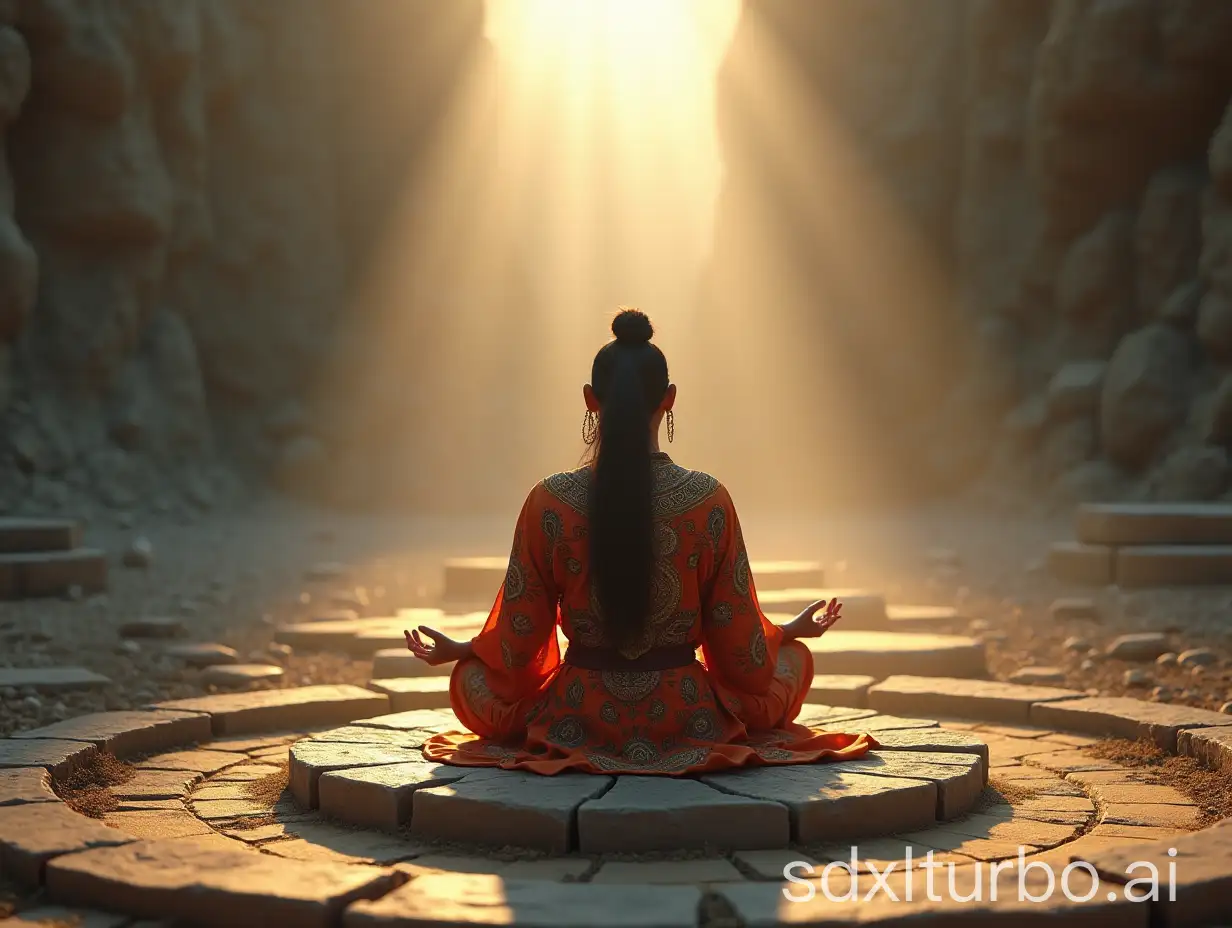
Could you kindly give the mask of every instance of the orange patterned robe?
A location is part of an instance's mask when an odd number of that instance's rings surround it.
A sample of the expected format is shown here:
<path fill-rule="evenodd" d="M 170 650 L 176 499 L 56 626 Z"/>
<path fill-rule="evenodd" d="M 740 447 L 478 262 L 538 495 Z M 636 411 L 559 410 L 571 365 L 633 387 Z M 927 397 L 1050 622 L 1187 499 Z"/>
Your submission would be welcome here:
<path fill-rule="evenodd" d="M 761 764 L 793 764 L 860 757 L 877 744 L 869 735 L 817 731 L 794 723 L 813 678 L 812 654 L 802 643 L 788 640 L 761 612 L 739 523 L 729 494 L 712 476 L 675 465 L 666 454 L 656 452 L 654 510 L 657 558 L 652 587 L 652 614 L 641 641 L 621 654 L 632 659 L 655 647 L 701 642 L 702 660 L 682 668 L 660 671 L 591 671 L 562 662 L 557 633 L 558 623 L 568 640 L 589 647 L 607 647 L 588 569 L 588 467 L 547 477 L 530 492 L 519 517 L 506 579 L 482 631 L 473 641 L 473 656 L 456 664 L 451 677 L 451 707 L 470 732 L 437 734 L 424 747 L 428 759 L 459 765 L 496 766 L 553 774 L 570 769 L 591 772 L 677 775 Z"/>

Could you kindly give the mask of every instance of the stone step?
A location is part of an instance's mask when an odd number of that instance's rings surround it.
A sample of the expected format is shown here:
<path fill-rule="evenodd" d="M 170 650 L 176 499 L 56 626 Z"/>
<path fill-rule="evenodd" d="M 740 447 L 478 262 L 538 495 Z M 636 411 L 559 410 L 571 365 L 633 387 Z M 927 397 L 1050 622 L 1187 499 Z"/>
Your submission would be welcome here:
<path fill-rule="evenodd" d="M 1098 586 L 1110 585 L 1114 579 L 1115 549 L 1107 546 L 1083 544 L 1079 542 L 1063 541 L 1052 544 L 1048 557 L 1049 571 L 1056 579 L 1071 583 Z"/>
<path fill-rule="evenodd" d="M 1119 586 L 1132 588 L 1204 585 L 1232 585 L 1232 545 L 1211 545 L 1207 546 L 1189 545 L 1126 547 L 1115 550 L 1115 581 Z"/>
<path fill-rule="evenodd" d="M 101 592 L 107 588 L 107 562 L 103 551 L 86 548 L 77 548 L 72 550 L 0 554 L 0 599 L 19 599 L 62 595 L 74 587 L 79 587 L 83 593 Z"/>
<path fill-rule="evenodd" d="M 1232 504 L 1200 503 L 1107 503 L 1080 505 L 1077 514 L 1077 540 L 1085 544 L 1119 546 L 1136 545 L 1232 545 Z"/>
<path fill-rule="evenodd" d="M 73 550 L 81 544 L 81 530 L 79 524 L 71 520 L 5 517 L 0 519 L 0 553 L 26 553 Z"/>
<path fill-rule="evenodd" d="M 912 675 L 936 677 L 983 677 L 987 675 L 983 643 L 965 636 L 936 634 L 871 631 L 847 631 L 835 629 L 818 638 L 803 641 L 813 653 L 816 674 L 864 675 L 880 679 L 896 675 Z"/>
<path fill-rule="evenodd" d="M 397 713 L 420 709 L 450 709 L 449 686 L 450 676 L 435 675 L 371 680 L 368 684 L 368 688 L 389 698 L 390 712 Z"/>
<path fill-rule="evenodd" d="M 444 565 L 444 602 L 451 604 L 476 604 L 493 602 L 504 580 L 508 565 L 508 557 L 469 557 L 448 559 Z M 751 561 L 750 568 L 759 596 L 768 591 L 798 590 L 824 587 L 824 568 L 819 562 L 787 560 Z"/>

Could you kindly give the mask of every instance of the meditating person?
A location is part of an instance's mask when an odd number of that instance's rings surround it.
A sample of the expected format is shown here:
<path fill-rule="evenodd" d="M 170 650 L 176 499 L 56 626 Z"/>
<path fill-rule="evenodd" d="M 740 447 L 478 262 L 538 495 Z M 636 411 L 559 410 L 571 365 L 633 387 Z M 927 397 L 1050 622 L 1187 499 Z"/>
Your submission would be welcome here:
<path fill-rule="evenodd" d="M 811 652 L 799 639 L 821 636 L 842 614 L 838 601 L 815 603 L 786 625 L 776 626 L 762 614 L 737 514 L 727 490 L 707 473 L 685 469 L 659 450 L 658 432 L 665 419 L 669 443 L 674 435 L 675 385 L 669 383 L 667 360 L 652 340 L 652 324 L 643 313 L 626 308 L 612 322 L 614 337 L 594 357 L 582 433 L 592 452 L 588 465 L 548 477 L 531 490 L 517 522 L 507 575 L 482 632 L 466 643 L 424 626 L 406 634 L 408 649 L 431 666 L 456 661 L 450 684 L 451 707 L 469 732 L 437 734 L 424 745 L 425 757 L 448 764 L 503 767 L 552 774 L 564 771 L 677 775 L 765 764 L 795 764 L 858 758 L 877 744 L 868 734 L 817 731 L 794 723 L 814 677 Z M 558 625 L 569 643 L 562 659 L 558 642 Z"/>

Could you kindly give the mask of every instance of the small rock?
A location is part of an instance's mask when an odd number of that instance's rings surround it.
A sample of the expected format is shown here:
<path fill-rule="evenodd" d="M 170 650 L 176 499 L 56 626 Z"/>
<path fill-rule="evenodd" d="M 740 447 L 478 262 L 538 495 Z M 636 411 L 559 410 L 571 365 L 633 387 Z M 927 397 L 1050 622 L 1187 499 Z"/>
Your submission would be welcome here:
<path fill-rule="evenodd" d="M 153 560 L 153 545 L 146 537 L 140 536 L 132 541 L 122 557 L 122 562 L 124 566 L 132 568 L 148 568 Z"/>
<path fill-rule="evenodd" d="M 1091 650 L 1091 643 L 1082 637 L 1072 636 L 1065 640 L 1063 646 L 1066 651 L 1081 654 L 1085 653 Z"/>
<path fill-rule="evenodd" d="M 1206 674 L 1206 668 L 1202 666 L 1193 666 L 1190 670 L 1192 676 L 1198 677 Z"/>
<path fill-rule="evenodd" d="M 1097 621 L 1101 618 L 1098 606 L 1094 600 L 1087 598 L 1072 597 L 1055 600 L 1050 607 L 1050 614 L 1053 619 L 1058 621 L 1077 620 L 1092 620 Z"/>
<path fill-rule="evenodd" d="M 28 709 L 36 711 L 42 709 L 42 702 L 38 696 L 32 694 L 24 697 L 22 704 Z"/>
<path fill-rule="evenodd" d="M 1024 667 L 1010 675 L 1009 681 L 1013 683 L 1024 685 L 1053 686 L 1063 686 L 1065 682 L 1065 675 L 1063 671 L 1055 667 L 1038 666 L 1034 667 Z"/>
<path fill-rule="evenodd" d="M 1157 657 L 1155 663 L 1160 666 L 1171 666 L 1177 664 L 1177 654 L 1174 652 L 1165 652 Z"/>
<path fill-rule="evenodd" d="M 1129 687 L 1144 687 L 1152 685 L 1153 681 L 1149 674 L 1142 670 L 1138 669 L 1132 669 L 1124 672 L 1123 677 L 1123 684 Z"/>
<path fill-rule="evenodd" d="M 288 658 L 292 656 L 293 652 L 293 648 L 289 645 L 273 642 L 268 645 L 267 649 L 268 653 L 277 657 Z"/>
<path fill-rule="evenodd" d="M 1168 637 L 1161 633 L 1137 633 L 1119 636 L 1106 648 L 1106 654 L 1111 658 L 1130 661 L 1151 661 L 1168 650 Z"/>
<path fill-rule="evenodd" d="M 116 646 L 116 652 L 122 654 L 135 655 L 141 652 L 141 646 L 137 641 L 131 640 L 123 640 Z"/>
<path fill-rule="evenodd" d="M 1084 671 L 1089 671 L 1093 670 L 1096 666 L 1094 661 L 1088 658 L 1082 661 L 1080 665 L 1080 669 Z"/>
<path fill-rule="evenodd" d="M 1214 651 L 1204 648 L 1196 648 L 1181 652 L 1177 658 L 1178 663 L 1182 666 L 1193 667 L 1204 667 L 1218 662 L 1218 656 Z"/>
<path fill-rule="evenodd" d="M 67 600 L 76 602 L 81 601 L 84 597 L 84 590 L 79 584 L 71 584 L 65 591 L 65 597 Z"/>
<path fill-rule="evenodd" d="M 1169 701 L 1172 697 L 1172 692 L 1170 688 L 1162 686 L 1155 686 L 1151 692 L 1151 698 L 1156 701 L 1165 702 Z"/>
<path fill-rule="evenodd" d="M 1229 701 L 1222 704 L 1219 709 L 1219 712 L 1232 715 L 1232 701 Z"/>
<path fill-rule="evenodd" d="M 177 658 L 194 667 L 207 667 L 223 664 L 234 664 L 239 662 L 239 653 L 232 648 L 216 643 L 197 643 L 193 644 L 176 645 L 168 648 L 166 654 L 171 657 Z"/>

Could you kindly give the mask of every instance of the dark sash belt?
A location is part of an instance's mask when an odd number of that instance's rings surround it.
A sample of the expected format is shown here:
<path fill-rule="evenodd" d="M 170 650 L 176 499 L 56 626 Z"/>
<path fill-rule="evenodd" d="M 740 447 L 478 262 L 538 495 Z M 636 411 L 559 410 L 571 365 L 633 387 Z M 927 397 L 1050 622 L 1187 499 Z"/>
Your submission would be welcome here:
<path fill-rule="evenodd" d="M 568 647 L 564 658 L 565 662 L 580 669 L 617 672 L 643 672 L 660 671 L 685 667 L 696 661 L 697 643 L 654 648 L 635 659 L 626 658 L 613 648 L 601 647 L 588 647 L 572 643 Z"/>

